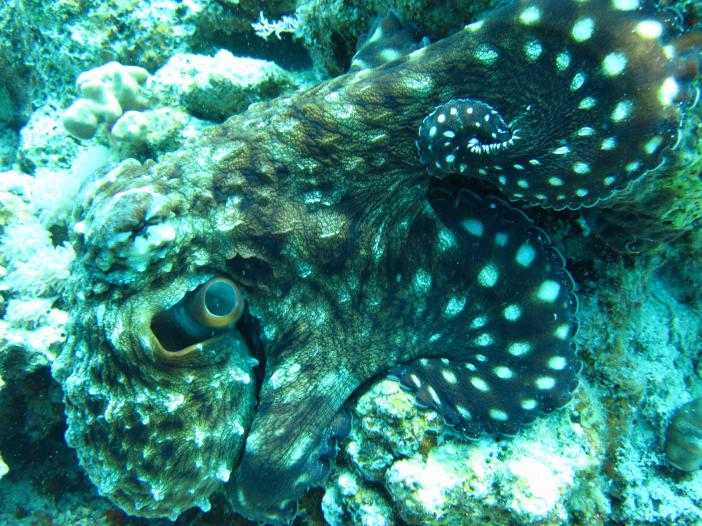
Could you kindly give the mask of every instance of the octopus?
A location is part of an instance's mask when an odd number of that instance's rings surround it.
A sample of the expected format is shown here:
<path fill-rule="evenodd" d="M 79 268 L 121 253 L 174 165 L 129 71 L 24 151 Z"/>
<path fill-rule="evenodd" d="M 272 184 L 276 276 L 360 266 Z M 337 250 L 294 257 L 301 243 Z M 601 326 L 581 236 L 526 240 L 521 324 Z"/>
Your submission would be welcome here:
<path fill-rule="evenodd" d="M 265 524 L 288 524 L 295 515 L 296 503 L 310 488 L 322 484 L 350 427 L 349 399 L 372 380 L 387 375 L 470 438 L 486 433 L 510 435 L 541 415 L 569 402 L 580 370 L 574 340 L 578 326 L 575 288 L 562 257 L 545 233 L 515 206 L 542 206 L 559 210 L 595 206 L 662 165 L 676 142 L 686 109 L 696 102 L 699 37 L 680 30 L 670 13 L 658 12 L 638 0 L 523 0 L 510 2 L 443 41 L 410 43 L 397 19 L 379 24 L 360 48 L 349 73 L 291 96 L 257 104 L 204 132 L 187 146 L 157 162 L 128 160 L 85 185 L 75 209 L 75 242 L 78 252 L 70 284 L 71 320 L 67 343 L 52 370 L 64 390 L 68 427 L 65 437 L 98 490 L 131 515 L 174 518 L 193 505 L 208 510 L 210 494 L 223 489 L 232 510 Z M 445 183 L 481 180 L 484 195 Z"/>

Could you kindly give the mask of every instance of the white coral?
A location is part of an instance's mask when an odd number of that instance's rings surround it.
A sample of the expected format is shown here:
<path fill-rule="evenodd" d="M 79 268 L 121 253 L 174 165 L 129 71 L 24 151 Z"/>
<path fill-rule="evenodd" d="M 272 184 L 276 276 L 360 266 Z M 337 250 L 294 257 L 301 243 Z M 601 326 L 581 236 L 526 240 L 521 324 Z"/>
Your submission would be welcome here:
<path fill-rule="evenodd" d="M 299 27 L 299 22 L 297 18 L 293 16 L 285 15 L 279 20 L 274 20 L 270 21 L 264 16 L 263 11 L 261 11 L 257 22 L 251 24 L 256 35 L 266 40 L 274 33 L 277 39 L 281 39 L 281 33 L 292 33 L 294 37 Z"/>
<path fill-rule="evenodd" d="M 127 110 L 142 110 L 148 106 L 148 100 L 143 90 L 149 73 L 141 67 L 123 65 L 113 61 L 101 66 L 82 73 L 76 81 L 77 87 L 82 96 L 65 111 L 62 120 L 64 126 L 69 133 L 81 139 L 88 139 L 94 136 L 100 124 L 104 123 L 110 126 Z"/>
<path fill-rule="evenodd" d="M 72 207 L 77 198 L 81 185 L 90 177 L 104 169 L 115 161 L 114 153 L 103 146 L 91 146 L 80 151 L 73 161 L 70 170 L 57 171 L 38 167 L 31 181 L 31 203 L 36 211 L 41 222 L 46 226 L 64 224 L 69 220 Z"/>
<path fill-rule="evenodd" d="M 0 241 L 0 258 L 6 261 L 8 271 L 2 280 L 4 287 L 12 290 L 23 296 L 36 297 L 56 295 L 62 291 L 69 276 L 69 266 L 75 257 L 75 253 L 72 246 L 68 242 L 58 246 L 53 246 L 50 234 L 37 218 L 31 218 L 24 221 L 10 225 L 5 230 L 4 235 Z"/>

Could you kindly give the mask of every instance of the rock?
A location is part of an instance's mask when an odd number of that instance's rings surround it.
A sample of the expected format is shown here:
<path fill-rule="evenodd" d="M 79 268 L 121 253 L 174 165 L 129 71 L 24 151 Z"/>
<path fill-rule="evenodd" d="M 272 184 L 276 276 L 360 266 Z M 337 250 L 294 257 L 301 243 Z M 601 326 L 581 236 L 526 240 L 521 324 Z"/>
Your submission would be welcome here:
<path fill-rule="evenodd" d="M 275 97 L 296 87 L 295 82 L 290 74 L 272 62 L 244 57 L 236 57 L 226 50 L 221 50 L 213 57 L 191 54 L 176 54 L 161 68 L 154 74 L 153 81 L 154 96 L 164 105 L 183 108 L 189 113 L 199 118 L 211 121 L 220 122 L 231 115 L 245 110 L 251 103 Z"/>
<path fill-rule="evenodd" d="M 569 519 L 575 495 L 601 504 L 584 511 L 593 517 L 608 508 L 602 485 L 594 482 L 604 459 L 606 445 L 600 434 L 603 425 L 601 413 L 595 410 L 581 423 L 573 423 L 570 418 L 573 409 L 564 409 L 537 421 L 512 438 L 500 439 L 489 437 L 476 441 L 468 441 L 443 424 L 434 412 L 415 408 L 412 396 L 400 390 L 397 384 L 385 379 L 375 385 L 357 401 L 355 426 L 345 451 L 350 463 L 366 480 L 342 471 L 330 481 L 324 501 L 325 513 L 336 518 L 358 515 L 366 491 L 374 491 L 368 482 L 380 482 L 391 499 L 390 505 L 404 522 L 411 525 L 470 525 L 479 524 L 508 525 L 517 520 L 521 524 L 562 524 Z M 599 405 L 591 390 L 582 388 L 576 394 L 575 406 L 588 405 L 595 407 Z M 352 524 L 366 524 L 360 519 L 354 519 Z"/>

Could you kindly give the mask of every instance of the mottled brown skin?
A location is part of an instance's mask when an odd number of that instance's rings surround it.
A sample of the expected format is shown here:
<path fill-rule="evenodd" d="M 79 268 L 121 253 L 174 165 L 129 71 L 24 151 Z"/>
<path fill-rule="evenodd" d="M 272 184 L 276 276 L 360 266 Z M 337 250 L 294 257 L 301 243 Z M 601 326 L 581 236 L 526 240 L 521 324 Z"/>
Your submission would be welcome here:
<path fill-rule="evenodd" d="M 292 99 L 231 119 L 217 136 L 236 151 L 222 166 L 222 195 L 243 195 L 242 208 L 249 217 L 235 243 L 239 255 L 231 259 L 226 268 L 249 293 L 252 313 L 275 327 L 276 335 L 267 348 L 266 378 L 244 460 L 230 494 L 247 516 L 273 520 L 322 475 L 315 454 L 335 414 L 359 385 L 387 369 L 390 364 L 414 358 L 420 350 L 410 346 L 388 304 L 399 303 L 411 311 L 417 303 L 410 290 L 386 290 L 391 269 L 404 270 L 409 228 L 400 228 L 400 222 L 423 223 L 425 228 L 438 230 L 439 224 L 424 203 L 429 178 L 416 162 L 415 137 L 418 124 L 440 95 L 427 92 L 428 98 L 418 98 L 403 65 L 386 68 L 382 77 L 361 73 L 355 81 L 343 77 Z M 272 373 L 289 370 L 295 364 L 300 370 L 274 390 L 269 379 Z M 372 250 L 384 250 L 381 273 Z M 339 290 L 348 289 L 348 300 L 339 302 Z M 414 327 L 415 336 L 433 329 Z M 374 308 L 367 306 L 373 296 L 380 302 Z M 321 192 L 321 203 L 308 202 L 317 199 L 313 192 Z M 338 113 L 353 112 L 343 120 Z"/>
<path fill-rule="evenodd" d="M 85 200 L 78 216 L 86 227 L 77 267 L 85 269 L 75 286 L 89 296 L 76 305 L 73 316 L 91 324 L 92 312 L 106 304 L 125 331 L 144 330 L 131 306 L 143 304 L 148 312 L 168 309 L 187 290 L 180 284 L 171 301 L 153 306 L 152 289 L 170 288 L 173 276 L 200 283 L 198 276 L 228 275 L 242 287 L 251 313 L 261 320 L 267 361 L 256 422 L 249 435 L 246 453 L 230 492 L 238 510 L 250 517 L 272 521 L 324 474 L 315 452 L 333 432 L 329 427 L 344 402 L 360 384 L 398 362 L 428 353 L 411 345 L 410 337 L 426 339 L 433 327 L 400 327 L 401 313 L 389 309 L 414 311 L 421 302 L 410 291 L 388 286 L 388 276 L 410 272 L 423 263 L 431 269 L 431 245 L 418 238 L 416 254 L 406 248 L 412 230 L 421 229 L 429 240 L 442 226 L 425 201 L 429 178 L 416 159 L 415 134 L 421 120 L 450 89 L 445 82 L 435 82 L 424 72 L 443 62 L 441 45 L 420 60 L 401 61 L 378 72 L 363 71 L 352 78 L 342 77 L 291 98 L 254 106 L 246 113 L 205 131 L 189 149 L 167 156 L 160 164 L 126 162 L 84 192 Z M 132 232 L 130 239 L 167 220 L 178 234 L 172 243 L 166 243 L 165 256 L 150 260 L 145 271 L 135 271 L 111 244 L 117 234 Z M 277 389 L 271 387 L 271 375 L 297 364 L 300 371 Z M 150 367 L 142 345 L 137 352 L 115 348 L 137 367 Z M 98 334 L 80 332 L 94 352 L 108 353 Z M 237 199 L 229 217 L 222 213 L 231 198 Z M 174 374 L 186 374 L 193 361 L 174 369 Z M 151 219 L 145 210 L 159 210 Z M 342 288 L 349 297 L 338 300 Z"/>

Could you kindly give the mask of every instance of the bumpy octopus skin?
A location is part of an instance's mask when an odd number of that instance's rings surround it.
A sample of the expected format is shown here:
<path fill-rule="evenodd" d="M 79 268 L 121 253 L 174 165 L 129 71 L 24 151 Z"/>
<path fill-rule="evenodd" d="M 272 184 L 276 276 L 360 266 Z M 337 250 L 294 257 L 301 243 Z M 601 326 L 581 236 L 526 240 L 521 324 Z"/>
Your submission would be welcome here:
<path fill-rule="evenodd" d="M 516 433 L 522 424 L 569 402 L 579 368 L 573 342 L 577 328 L 575 295 L 562 258 L 525 215 L 498 198 L 429 188 L 431 174 L 457 173 L 492 183 L 510 198 L 560 208 L 594 205 L 661 163 L 676 137 L 685 104 L 693 100 L 691 55 L 675 45 L 673 27 L 635 0 L 547 0 L 515 2 L 452 36 L 376 68 L 355 71 L 288 98 L 258 104 L 205 132 L 187 148 L 152 164 L 127 161 L 84 188 L 77 227 L 79 254 L 74 274 L 71 336 L 53 371 L 65 389 L 69 441 L 100 491 L 132 514 L 173 517 L 190 506 L 208 507 L 207 496 L 223 481 L 232 507 L 247 517 L 267 523 L 287 523 L 298 498 L 325 478 L 338 441 L 348 433 L 349 418 L 343 404 L 366 381 L 386 373 L 471 437 L 483 432 Z M 245 300 L 265 354 L 263 381 L 257 394 L 248 348 L 234 327 L 218 332 L 190 328 L 190 313 L 205 285 L 218 278 L 230 280 Z M 172 320 L 182 338 L 171 336 L 165 320 Z"/>

